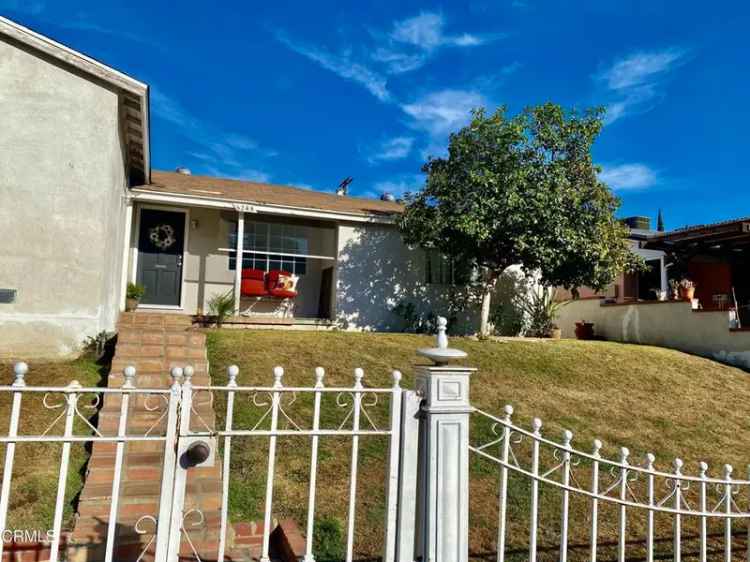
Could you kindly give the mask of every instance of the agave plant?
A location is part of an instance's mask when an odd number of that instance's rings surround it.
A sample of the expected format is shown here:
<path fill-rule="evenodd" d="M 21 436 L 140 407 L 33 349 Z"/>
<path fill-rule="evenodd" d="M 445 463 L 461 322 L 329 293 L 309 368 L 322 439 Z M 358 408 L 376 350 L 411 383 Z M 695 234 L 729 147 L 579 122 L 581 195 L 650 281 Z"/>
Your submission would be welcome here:
<path fill-rule="evenodd" d="M 234 311 L 234 295 L 233 290 L 230 290 L 225 293 L 217 293 L 210 298 L 208 302 L 211 315 L 215 317 L 217 328 L 221 328 L 224 322 Z"/>

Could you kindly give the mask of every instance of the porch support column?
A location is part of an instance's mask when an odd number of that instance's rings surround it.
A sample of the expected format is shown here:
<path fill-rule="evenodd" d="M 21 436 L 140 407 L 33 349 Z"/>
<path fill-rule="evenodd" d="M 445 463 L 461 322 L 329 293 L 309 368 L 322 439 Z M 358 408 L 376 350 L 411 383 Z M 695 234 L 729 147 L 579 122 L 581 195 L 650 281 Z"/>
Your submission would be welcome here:
<path fill-rule="evenodd" d="M 667 272 L 665 264 L 665 257 L 661 255 L 660 260 L 660 279 L 661 287 L 660 287 L 662 291 L 666 292 L 668 291 L 668 287 Z"/>
<path fill-rule="evenodd" d="M 234 311 L 235 315 L 239 315 L 240 311 L 241 289 L 242 268 L 244 253 L 244 211 L 238 210 L 238 217 L 237 235 L 236 246 L 235 276 L 234 281 Z"/>
<path fill-rule="evenodd" d="M 449 347 L 445 333 L 447 321 L 441 316 L 438 320 L 438 344 L 436 348 L 422 349 L 417 353 L 433 360 L 434 366 L 416 366 L 416 390 L 423 398 L 419 438 L 417 532 L 416 559 L 433 562 L 468 562 L 469 546 L 469 417 L 472 410 L 469 400 L 470 375 L 476 369 L 466 367 L 449 365 L 448 360 L 466 358 L 466 353 Z"/>
<path fill-rule="evenodd" d="M 123 238 L 124 236 L 122 259 L 122 265 L 119 296 L 119 302 L 118 304 L 120 312 L 125 310 L 128 280 L 129 278 L 128 274 L 131 266 L 131 243 L 132 231 L 133 209 L 133 204 L 132 200 L 129 196 L 125 196 L 124 221 L 124 229 Z"/>

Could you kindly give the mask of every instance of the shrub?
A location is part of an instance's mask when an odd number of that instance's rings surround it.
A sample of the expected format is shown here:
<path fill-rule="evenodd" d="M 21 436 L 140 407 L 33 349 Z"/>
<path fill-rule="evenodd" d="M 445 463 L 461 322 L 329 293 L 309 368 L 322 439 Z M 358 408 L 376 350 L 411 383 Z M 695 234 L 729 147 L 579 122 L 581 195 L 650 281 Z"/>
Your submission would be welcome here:
<path fill-rule="evenodd" d="M 128 283 L 127 287 L 126 296 L 129 299 L 133 299 L 140 300 L 145 292 L 145 288 L 143 285 L 132 283 Z"/>
<path fill-rule="evenodd" d="M 344 559 L 345 555 L 344 535 L 340 521 L 332 517 L 325 517 L 315 520 L 314 527 L 314 547 L 317 562 L 338 562 Z"/>

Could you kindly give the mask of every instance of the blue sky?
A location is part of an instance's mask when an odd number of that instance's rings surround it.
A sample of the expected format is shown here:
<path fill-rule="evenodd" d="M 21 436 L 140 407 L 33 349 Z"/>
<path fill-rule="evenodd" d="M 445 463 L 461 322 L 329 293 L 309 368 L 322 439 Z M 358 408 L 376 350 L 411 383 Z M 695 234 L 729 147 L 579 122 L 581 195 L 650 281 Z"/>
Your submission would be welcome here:
<path fill-rule="evenodd" d="M 164 169 L 186 166 L 196 173 L 274 182 L 330 191 L 346 176 L 353 176 L 352 193 L 370 196 L 419 188 L 424 157 L 443 154 L 449 132 L 465 124 L 471 107 L 506 104 L 513 113 L 530 104 L 553 101 L 569 107 L 607 106 L 607 124 L 593 152 L 605 179 L 624 201 L 620 215 L 643 214 L 653 216 L 663 207 L 668 228 L 750 214 L 748 134 L 750 126 L 747 28 L 750 23 L 750 2 L 647 1 L 614 1 L 471 0 L 459 2 L 224 2 L 219 9 L 206 2 L 180 2 L 179 7 L 158 2 L 57 2 L 38 0 L 0 0 L 0 12 L 151 85 L 153 168 Z"/>

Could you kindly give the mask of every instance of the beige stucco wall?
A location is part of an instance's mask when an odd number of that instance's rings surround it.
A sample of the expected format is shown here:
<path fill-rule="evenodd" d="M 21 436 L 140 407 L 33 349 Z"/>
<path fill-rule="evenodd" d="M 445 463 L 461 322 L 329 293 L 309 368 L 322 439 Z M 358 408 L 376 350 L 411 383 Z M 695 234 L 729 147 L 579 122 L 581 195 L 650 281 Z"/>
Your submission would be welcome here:
<path fill-rule="evenodd" d="M 686 302 L 668 302 L 664 303 L 602 306 L 599 299 L 573 301 L 562 308 L 557 322 L 563 333 L 563 337 L 574 337 L 575 322 L 582 320 L 595 323 L 595 334 L 610 340 L 646 344 L 667 347 L 709 357 L 750 369 L 750 332 L 733 332 L 729 330 L 729 313 L 725 311 L 697 312 L 693 310 L 691 304 Z"/>
<path fill-rule="evenodd" d="M 18 289 L 17 301 L 12 304 L 0 304 L 0 357 L 36 358 L 47 355 L 73 354 L 86 336 L 113 329 L 117 315 L 124 221 L 123 197 L 126 187 L 123 145 L 118 126 L 118 97 L 115 92 L 0 39 L 0 222 L 0 288 Z"/>
<path fill-rule="evenodd" d="M 451 289 L 447 286 L 425 283 L 425 252 L 418 248 L 410 249 L 403 242 L 400 234 L 394 226 L 367 224 L 340 224 L 338 231 L 338 255 L 339 261 L 336 278 L 336 318 L 343 327 L 349 329 L 384 330 L 403 330 L 403 320 L 391 311 L 402 300 L 415 303 L 424 311 L 447 316 Z M 476 326 L 476 310 L 470 310 L 457 317 L 457 331 L 464 331 Z"/>

